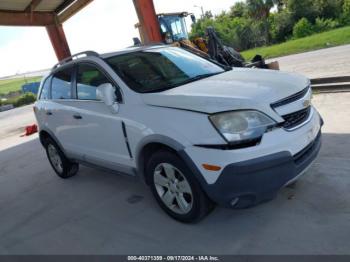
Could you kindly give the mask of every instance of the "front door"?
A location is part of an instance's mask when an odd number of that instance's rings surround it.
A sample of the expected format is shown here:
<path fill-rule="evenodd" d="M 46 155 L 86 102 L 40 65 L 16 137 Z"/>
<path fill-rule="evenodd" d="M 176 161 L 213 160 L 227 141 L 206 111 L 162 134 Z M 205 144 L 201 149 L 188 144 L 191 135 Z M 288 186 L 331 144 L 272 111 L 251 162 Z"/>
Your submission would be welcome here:
<path fill-rule="evenodd" d="M 77 66 L 76 77 L 76 99 L 73 106 L 72 117 L 74 121 L 74 151 L 82 156 L 85 161 L 123 171 L 122 169 L 126 167 L 130 167 L 132 160 L 127 147 L 123 131 L 123 124 L 122 119 L 119 114 L 112 111 L 110 107 L 106 106 L 103 102 L 98 100 L 96 96 L 96 90 L 99 85 L 109 83 L 115 86 L 103 72 L 93 64 L 82 63 Z"/>

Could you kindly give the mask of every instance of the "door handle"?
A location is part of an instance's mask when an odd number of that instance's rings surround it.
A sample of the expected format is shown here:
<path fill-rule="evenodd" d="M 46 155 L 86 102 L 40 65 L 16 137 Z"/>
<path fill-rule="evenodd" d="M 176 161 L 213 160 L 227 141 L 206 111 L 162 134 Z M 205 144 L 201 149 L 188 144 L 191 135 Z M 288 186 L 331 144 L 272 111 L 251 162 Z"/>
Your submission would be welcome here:
<path fill-rule="evenodd" d="M 53 114 L 51 111 L 47 111 L 46 114 L 46 115 L 50 115 L 49 116 Z"/>
<path fill-rule="evenodd" d="M 73 114 L 73 118 L 76 119 L 82 119 L 82 116 L 80 115 L 75 114 L 74 116 Z"/>

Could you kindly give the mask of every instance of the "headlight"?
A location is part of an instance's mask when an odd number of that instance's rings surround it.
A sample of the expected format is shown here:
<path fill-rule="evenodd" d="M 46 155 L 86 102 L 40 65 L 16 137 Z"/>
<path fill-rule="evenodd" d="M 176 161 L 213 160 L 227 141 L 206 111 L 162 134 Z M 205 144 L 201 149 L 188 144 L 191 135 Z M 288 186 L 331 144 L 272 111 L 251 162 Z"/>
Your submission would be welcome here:
<path fill-rule="evenodd" d="M 257 111 L 250 110 L 248 111 L 235 111 L 216 114 L 209 117 L 209 118 L 212 123 L 225 139 L 231 144 L 239 144 L 256 140 L 261 139 L 262 135 L 270 128 L 276 124 L 276 122 L 264 114 Z"/>

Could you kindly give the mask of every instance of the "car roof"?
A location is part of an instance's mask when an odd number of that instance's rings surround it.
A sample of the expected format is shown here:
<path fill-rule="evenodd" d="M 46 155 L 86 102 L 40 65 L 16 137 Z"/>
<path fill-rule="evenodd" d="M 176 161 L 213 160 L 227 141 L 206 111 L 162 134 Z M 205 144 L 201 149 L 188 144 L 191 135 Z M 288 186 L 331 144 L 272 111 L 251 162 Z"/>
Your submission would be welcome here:
<path fill-rule="evenodd" d="M 78 53 L 66 58 L 62 60 L 58 63 L 51 69 L 51 73 L 52 73 L 59 70 L 59 68 L 68 66 L 86 58 L 87 57 L 98 57 L 102 59 L 107 59 L 107 58 L 119 55 L 136 52 L 151 50 L 169 47 L 169 45 L 162 44 L 158 44 L 156 45 L 147 45 L 133 46 L 129 47 L 113 52 L 101 54 L 99 54 L 93 51 L 87 51 Z"/>
<path fill-rule="evenodd" d="M 100 57 L 103 59 L 123 54 L 136 52 L 143 51 L 151 50 L 155 49 L 169 47 L 166 45 L 162 45 L 158 44 L 160 45 L 151 45 L 137 46 L 133 46 L 126 48 L 113 52 L 102 54 L 100 54 Z"/>

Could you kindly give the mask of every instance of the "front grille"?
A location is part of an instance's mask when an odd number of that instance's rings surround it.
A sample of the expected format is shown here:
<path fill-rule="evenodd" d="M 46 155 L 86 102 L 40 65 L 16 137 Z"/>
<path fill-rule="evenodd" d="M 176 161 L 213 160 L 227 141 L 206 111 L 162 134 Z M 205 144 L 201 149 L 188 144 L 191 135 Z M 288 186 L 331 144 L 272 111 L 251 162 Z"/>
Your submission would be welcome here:
<path fill-rule="evenodd" d="M 282 118 L 286 121 L 282 123 L 282 126 L 286 129 L 291 129 L 296 127 L 304 123 L 308 118 L 311 112 L 311 106 L 296 112 L 282 116 Z"/>
<path fill-rule="evenodd" d="M 306 95 L 310 88 L 310 86 L 308 86 L 308 87 L 299 92 L 281 100 L 276 102 L 272 104 L 271 105 L 272 109 L 273 108 L 281 107 L 281 106 L 289 104 L 301 99 L 302 98 Z"/>

